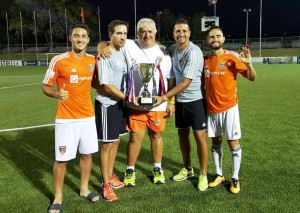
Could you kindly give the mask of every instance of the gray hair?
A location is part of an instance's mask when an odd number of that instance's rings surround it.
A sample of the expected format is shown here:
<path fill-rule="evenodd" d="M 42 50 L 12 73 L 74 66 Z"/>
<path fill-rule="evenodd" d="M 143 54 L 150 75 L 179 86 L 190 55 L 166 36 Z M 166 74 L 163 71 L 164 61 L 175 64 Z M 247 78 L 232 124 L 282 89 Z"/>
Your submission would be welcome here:
<path fill-rule="evenodd" d="M 140 29 L 144 27 L 145 26 L 150 26 L 153 30 L 154 33 L 158 32 L 157 31 L 155 22 L 151 19 L 147 18 L 142 18 L 142 20 L 141 18 L 137 24 L 137 34 L 140 30 Z"/>

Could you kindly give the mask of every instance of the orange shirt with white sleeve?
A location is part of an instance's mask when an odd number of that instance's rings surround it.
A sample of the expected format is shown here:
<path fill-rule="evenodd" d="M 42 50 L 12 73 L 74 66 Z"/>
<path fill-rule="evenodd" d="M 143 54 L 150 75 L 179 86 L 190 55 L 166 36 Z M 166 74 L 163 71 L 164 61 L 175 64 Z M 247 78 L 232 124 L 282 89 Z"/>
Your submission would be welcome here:
<path fill-rule="evenodd" d="M 238 103 L 237 94 L 237 89 L 236 82 L 237 74 L 239 73 L 245 77 L 247 77 L 247 66 L 241 61 L 238 53 L 231 51 L 225 50 L 221 56 L 217 56 L 209 55 L 204 58 L 204 67 L 205 85 L 206 95 L 207 109 L 208 113 L 216 113 L 223 112 L 233 107 Z"/>
<path fill-rule="evenodd" d="M 65 85 L 64 91 L 65 90 L 69 91 L 69 96 L 67 100 L 59 100 L 56 113 L 56 119 L 62 120 L 79 119 L 88 118 L 94 116 L 94 111 L 90 95 L 91 87 L 91 83 L 93 75 L 95 68 L 95 57 L 92 55 L 86 54 L 84 58 L 80 59 L 74 57 L 71 52 L 67 52 L 53 57 L 47 70 L 43 83 L 49 86 L 53 86 L 56 82 L 58 90 Z"/>

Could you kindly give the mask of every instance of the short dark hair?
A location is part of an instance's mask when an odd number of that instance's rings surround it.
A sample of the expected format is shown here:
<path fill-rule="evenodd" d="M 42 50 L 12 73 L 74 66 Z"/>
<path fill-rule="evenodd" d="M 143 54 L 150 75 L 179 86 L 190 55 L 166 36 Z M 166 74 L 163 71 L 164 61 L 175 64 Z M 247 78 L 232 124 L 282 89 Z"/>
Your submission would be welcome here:
<path fill-rule="evenodd" d="M 181 18 L 177 20 L 176 21 L 174 25 L 173 30 L 174 30 L 175 25 L 181 24 L 185 24 L 188 25 L 189 30 L 190 28 L 189 24 L 187 20 L 183 18 Z"/>
<path fill-rule="evenodd" d="M 87 25 L 82 23 L 76 23 L 72 25 L 71 26 L 69 29 L 69 35 L 71 35 L 74 29 L 77 28 L 82 28 L 86 30 L 87 31 L 87 35 L 89 35 L 89 29 Z"/>
<path fill-rule="evenodd" d="M 207 35 L 205 36 L 208 37 L 208 36 L 211 31 L 216 29 L 221 31 L 222 33 L 223 34 L 224 34 L 222 28 L 218 26 L 213 26 L 209 28 L 206 32 Z"/>
<path fill-rule="evenodd" d="M 113 21 L 109 23 L 108 28 L 108 36 L 110 33 L 114 33 L 115 31 L 115 27 L 121 25 L 125 25 L 127 29 L 128 32 L 129 24 L 129 23 L 124 21 L 118 20 L 113 20 Z"/>

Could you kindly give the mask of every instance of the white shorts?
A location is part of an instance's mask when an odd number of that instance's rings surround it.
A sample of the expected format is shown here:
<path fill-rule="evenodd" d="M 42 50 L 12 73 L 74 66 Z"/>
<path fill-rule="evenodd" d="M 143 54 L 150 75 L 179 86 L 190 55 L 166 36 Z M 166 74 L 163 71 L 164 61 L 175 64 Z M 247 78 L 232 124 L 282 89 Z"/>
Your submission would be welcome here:
<path fill-rule="evenodd" d="M 208 137 L 217 137 L 222 135 L 225 140 L 237 140 L 241 138 L 241 133 L 240 122 L 238 104 L 236 105 L 230 109 L 224 112 L 218 113 L 208 113 L 207 116 L 207 131 Z"/>
<path fill-rule="evenodd" d="M 82 120 L 74 122 L 62 123 L 57 123 L 56 121 L 55 128 L 55 161 L 68 161 L 76 158 L 77 148 L 80 154 L 90 154 L 94 153 L 98 151 L 98 143 L 97 134 L 96 130 L 95 117 L 94 118 Z"/>

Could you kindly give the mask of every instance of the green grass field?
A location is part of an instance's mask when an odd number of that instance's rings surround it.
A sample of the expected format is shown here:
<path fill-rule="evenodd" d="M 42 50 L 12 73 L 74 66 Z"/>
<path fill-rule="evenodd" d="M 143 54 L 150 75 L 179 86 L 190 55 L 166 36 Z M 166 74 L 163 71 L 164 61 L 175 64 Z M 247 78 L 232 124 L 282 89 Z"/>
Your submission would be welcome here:
<path fill-rule="evenodd" d="M 163 166 L 167 180 L 164 185 L 155 185 L 151 183 L 152 160 L 149 145 L 149 140 L 145 139 L 136 167 L 137 171 L 137 185 L 133 188 L 126 188 L 116 191 L 119 200 L 113 204 L 102 201 L 92 205 L 78 195 L 79 173 L 78 159 L 69 162 L 67 174 L 65 181 L 63 212 L 185 212 L 281 212 L 300 212 L 300 205 L 299 201 L 300 189 L 299 179 L 300 175 L 300 149 L 299 134 L 300 106 L 300 65 L 292 64 L 290 65 L 256 65 L 258 76 L 257 82 L 250 82 L 239 76 L 238 81 L 238 91 L 242 130 L 242 136 L 241 143 L 243 151 L 242 165 L 240 173 L 241 191 L 238 195 L 230 194 L 226 186 L 222 186 L 202 192 L 196 190 L 198 168 L 195 147 L 193 145 L 193 165 L 197 172 L 196 178 L 181 182 L 174 182 L 169 179 L 183 166 L 178 143 L 177 132 L 174 126 L 174 118 L 168 121 L 166 130 L 163 135 L 165 144 L 164 151 Z M 45 212 L 53 198 L 52 169 L 54 158 L 54 126 L 5 132 L 1 131 L 5 129 L 28 127 L 54 123 L 56 104 L 56 100 L 46 97 L 41 90 L 41 82 L 47 67 L 0 67 L 0 166 L 1 173 L 0 180 L 0 212 Z M 116 173 L 122 177 L 126 166 L 126 157 L 127 137 L 122 138 L 116 162 Z M 91 190 L 100 193 L 100 181 L 99 156 L 95 153 L 90 184 Z M 231 159 L 229 150 L 224 142 L 224 174 L 229 180 L 231 173 Z M 210 154 L 209 159 L 209 179 L 214 175 L 214 168 Z"/>

